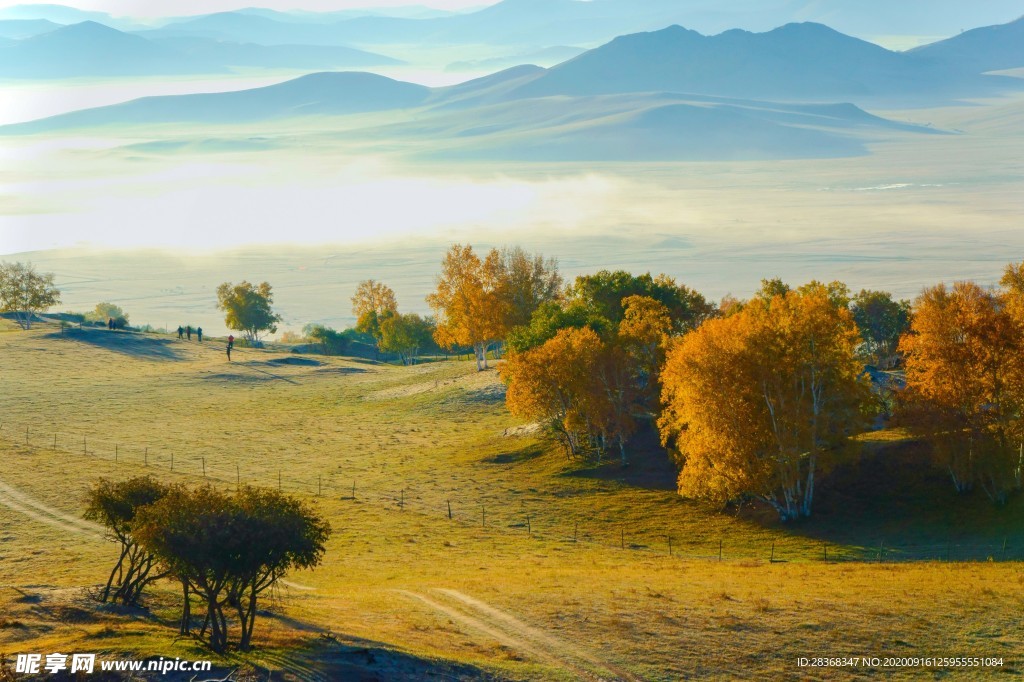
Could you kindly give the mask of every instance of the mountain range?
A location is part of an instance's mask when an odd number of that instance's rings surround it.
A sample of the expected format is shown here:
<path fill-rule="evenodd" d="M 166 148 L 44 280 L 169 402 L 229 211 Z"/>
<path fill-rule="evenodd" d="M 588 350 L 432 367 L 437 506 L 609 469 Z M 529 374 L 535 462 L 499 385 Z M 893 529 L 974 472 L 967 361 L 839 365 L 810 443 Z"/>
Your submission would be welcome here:
<path fill-rule="evenodd" d="M 137 76 L 223 72 L 232 67 L 295 68 L 316 70 L 339 67 L 365 67 L 393 65 L 401 62 L 385 56 L 342 46 L 271 46 L 232 43 L 197 37 L 156 40 L 148 40 L 136 34 L 125 33 L 93 21 L 85 21 L 20 40 L 0 44 L 0 77 L 31 78 L 43 79 L 88 76 Z"/>

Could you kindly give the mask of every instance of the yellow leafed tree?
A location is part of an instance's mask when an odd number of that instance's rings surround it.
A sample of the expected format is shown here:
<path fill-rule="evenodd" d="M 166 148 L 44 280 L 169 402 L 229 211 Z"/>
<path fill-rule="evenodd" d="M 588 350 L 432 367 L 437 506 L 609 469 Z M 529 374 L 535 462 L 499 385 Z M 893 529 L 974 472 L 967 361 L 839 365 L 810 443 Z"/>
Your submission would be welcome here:
<path fill-rule="evenodd" d="M 662 375 L 664 408 L 659 421 L 663 442 L 676 448 L 680 461 L 679 490 L 682 495 L 723 503 L 747 494 L 772 506 L 784 521 L 811 515 L 816 477 L 849 437 L 864 427 L 864 411 L 870 392 L 855 354 L 859 335 L 848 308 L 838 304 L 829 287 L 815 284 L 752 300 L 742 310 L 726 318 L 708 321 L 677 343 L 670 352 Z"/>

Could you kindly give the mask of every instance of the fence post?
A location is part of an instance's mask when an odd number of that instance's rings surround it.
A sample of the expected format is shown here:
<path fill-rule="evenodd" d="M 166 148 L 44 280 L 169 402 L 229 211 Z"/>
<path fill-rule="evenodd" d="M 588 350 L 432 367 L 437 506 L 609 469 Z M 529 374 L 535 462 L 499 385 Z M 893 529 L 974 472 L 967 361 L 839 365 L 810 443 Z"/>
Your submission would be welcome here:
<path fill-rule="evenodd" d="M 170 470 L 173 471 L 174 469 L 174 455 L 172 451 L 170 454 Z"/>
<path fill-rule="evenodd" d="M 57 435 L 55 432 L 54 437 L 54 443 L 53 448 L 55 452 L 57 449 Z"/>
<path fill-rule="evenodd" d="M 206 477 L 206 476 L 205 456 L 201 457 L 202 463 L 202 468 L 203 476 Z"/>
<path fill-rule="evenodd" d="M 620 548 L 623 549 L 625 548 L 624 541 L 624 527 L 620 527 Z"/>
<path fill-rule="evenodd" d="M 827 548 L 827 543 L 823 541 L 823 549 L 824 561 L 826 562 L 828 561 Z"/>
<path fill-rule="evenodd" d="M 29 443 L 29 426 L 26 426 L 26 445 L 30 444 Z"/>
<path fill-rule="evenodd" d="M 119 458 L 119 445 L 115 443 L 115 463 L 117 463 Z"/>
<path fill-rule="evenodd" d="M 485 507 L 486 506 L 482 505 L 482 527 L 486 527 L 486 512 Z"/>
<path fill-rule="evenodd" d="M 356 483 L 357 482 L 353 481 L 352 488 L 352 500 L 356 500 Z"/>
<path fill-rule="evenodd" d="M 775 542 L 776 541 L 773 541 L 771 547 L 770 563 L 774 563 Z"/>
<path fill-rule="evenodd" d="M 404 489 L 402 489 L 400 495 L 400 507 L 404 512 Z"/>
<path fill-rule="evenodd" d="M 279 470 L 278 482 L 279 486 L 279 493 L 282 489 L 282 484 L 281 471 Z"/>
<path fill-rule="evenodd" d="M 573 541 L 576 542 L 578 541 L 578 522 L 575 522 L 574 529 L 574 536 Z"/>
<path fill-rule="evenodd" d="M 531 521 L 529 514 L 526 518 L 527 523 L 528 535 L 532 536 L 532 532 Z"/>
<path fill-rule="evenodd" d="M 319 473 L 318 476 L 318 490 L 317 495 L 319 498 L 322 494 L 322 477 Z"/>
<path fill-rule="evenodd" d="M 83 435 L 83 454 L 85 455 L 89 454 L 87 452 L 87 437 Z"/>
<path fill-rule="evenodd" d="M 718 560 L 721 561 L 722 559 L 723 540 L 721 539 L 720 538 L 719 547 Z"/>
<path fill-rule="evenodd" d="M 448 515 L 449 520 L 453 519 L 452 518 L 452 513 L 450 500 L 446 500 L 447 503 Z"/>
<path fill-rule="evenodd" d="M 672 540 L 672 536 L 668 536 L 668 541 L 669 557 L 673 556 Z"/>
<path fill-rule="evenodd" d="M 148 446 L 146 446 L 144 452 L 144 466 L 148 467 Z"/>
<path fill-rule="evenodd" d="M 240 468 L 238 464 L 236 464 L 236 490 L 240 489 Z"/>

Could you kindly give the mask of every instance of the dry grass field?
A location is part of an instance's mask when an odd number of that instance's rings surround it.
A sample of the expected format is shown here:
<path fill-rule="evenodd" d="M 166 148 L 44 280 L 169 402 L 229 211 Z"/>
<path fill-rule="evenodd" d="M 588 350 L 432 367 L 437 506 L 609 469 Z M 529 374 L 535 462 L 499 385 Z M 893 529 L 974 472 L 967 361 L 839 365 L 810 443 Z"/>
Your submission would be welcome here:
<path fill-rule="evenodd" d="M 1024 674 L 1024 564 L 1011 560 L 1024 549 L 1024 505 L 995 510 L 980 500 L 926 499 L 947 488 L 939 474 L 909 486 L 897 474 L 920 467 L 919 450 L 892 431 L 867 440 L 844 466 L 852 485 L 822 483 L 818 519 L 785 528 L 751 510 L 707 510 L 674 494 L 672 466 L 641 440 L 630 469 L 572 463 L 507 414 L 496 372 L 475 373 L 472 363 L 442 362 L 404 368 L 362 361 L 239 348 L 229 365 L 217 339 L 188 343 L 166 336 L 100 331 L 61 332 L 48 324 L 24 333 L 0 319 L 0 653 L 70 651 L 141 657 L 211 658 L 195 641 L 176 638 L 177 591 L 171 583 L 157 587 L 138 611 L 99 606 L 87 596 L 116 559 L 114 546 L 81 517 L 83 491 L 98 478 L 151 474 L 164 480 L 277 486 L 308 499 L 328 517 L 334 530 L 323 566 L 291 577 L 257 621 L 255 651 L 216 660 L 219 669 L 248 671 L 262 680 L 428 679 L 593 680 L 929 678 L 966 679 Z M 997 669 L 807 669 L 796 666 L 799 656 L 996 656 L 1005 662 Z"/>

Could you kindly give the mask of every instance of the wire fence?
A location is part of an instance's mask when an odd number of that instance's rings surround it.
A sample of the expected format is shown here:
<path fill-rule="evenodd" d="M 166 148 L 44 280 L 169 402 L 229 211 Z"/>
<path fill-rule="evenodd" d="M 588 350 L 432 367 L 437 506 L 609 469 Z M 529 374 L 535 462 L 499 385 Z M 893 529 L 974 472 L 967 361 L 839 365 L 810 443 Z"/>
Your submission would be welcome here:
<path fill-rule="evenodd" d="M 417 514 L 498 533 L 621 551 L 639 552 L 690 560 L 779 562 L 1024 562 L 1024 545 L 1018 538 L 975 542 L 911 543 L 892 544 L 882 541 L 869 545 L 840 544 L 802 536 L 791 535 L 755 541 L 734 539 L 725 534 L 687 537 L 639 522 L 615 523 L 588 517 L 568 518 L 554 513 L 508 509 L 513 504 L 484 499 L 468 500 L 456 491 L 446 496 L 398 484 L 388 491 L 368 484 L 355 474 L 347 477 L 334 470 L 300 477 L 291 471 L 244 466 L 242 461 L 229 465 L 198 454 L 184 454 L 165 447 L 134 443 L 128 444 L 84 434 L 45 432 L 39 427 L 0 421 L 0 442 L 42 453 L 50 452 L 63 457 L 80 457 L 114 464 L 122 476 L 152 475 L 158 478 L 185 478 L 235 489 L 251 484 L 307 497 L 320 497 L 371 504 L 398 513 Z"/>

